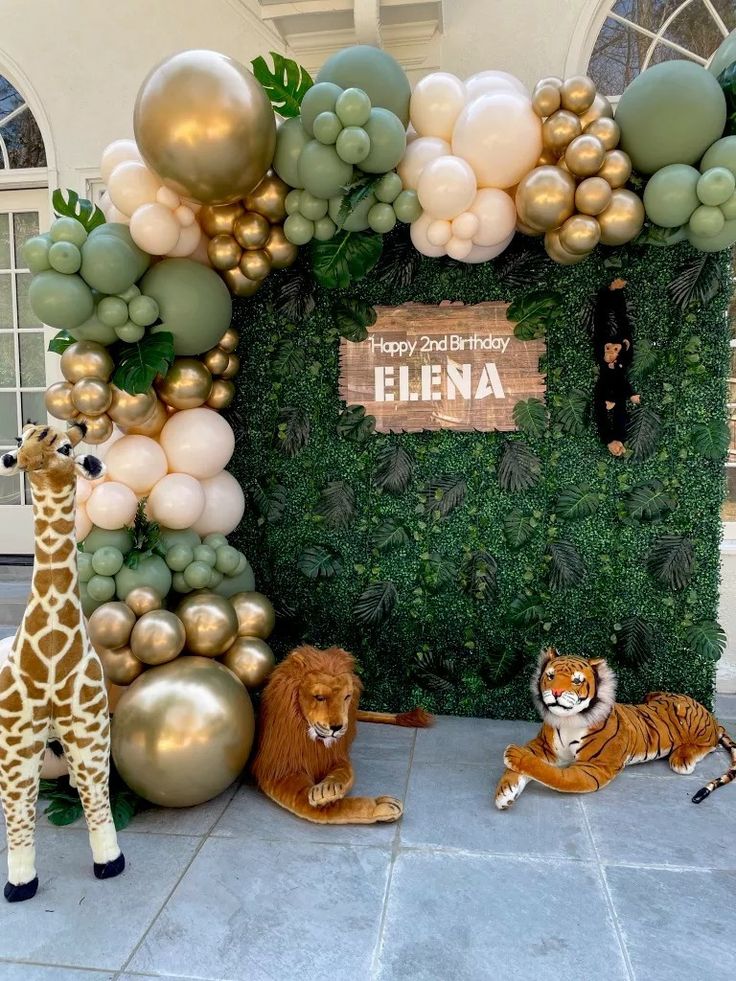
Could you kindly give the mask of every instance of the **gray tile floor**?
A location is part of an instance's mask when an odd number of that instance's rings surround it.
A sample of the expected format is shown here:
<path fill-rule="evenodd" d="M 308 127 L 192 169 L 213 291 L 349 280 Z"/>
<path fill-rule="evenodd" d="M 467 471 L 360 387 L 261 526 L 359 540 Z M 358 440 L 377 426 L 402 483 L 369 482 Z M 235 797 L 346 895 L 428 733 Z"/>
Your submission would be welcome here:
<path fill-rule="evenodd" d="M 325 828 L 302 822 L 271 804 L 250 786 L 233 787 L 210 804 L 186 811 L 153 810 L 138 816 L 122 837 L 129 866 L 121 879 L 99 883 L 93 877 L 83 828 L 54 829 L 41 817 L 38 838 L 41 887 L 35 901 L 16 906 L 0 905 L 0 981 L 130 981 L 153 978 L 243 981 L 475 981 L 498 979 L 589 981 L 732 981 L 736 975 L 733 910 L 736 887 L 736 785 L 723 789 L 697 808 L 688 801 L 692 792 L 727 766 L 725 753 L 709 757 L 690 778 L 673 775 L 665 763 L 632 768 L 595 796 L 568 797 L 530 785 L 513 810 L 500 814 L 490 803 L 505 744 L 530 738 L 535 724 L 446 718 L 424 732 L 363 725 L 354 751 L 358 792 L 395 794 L 406 799 L 406 814 L 397 826 Z M 717 711 L 736 734 L 736 698 L 723 698 Z"/>

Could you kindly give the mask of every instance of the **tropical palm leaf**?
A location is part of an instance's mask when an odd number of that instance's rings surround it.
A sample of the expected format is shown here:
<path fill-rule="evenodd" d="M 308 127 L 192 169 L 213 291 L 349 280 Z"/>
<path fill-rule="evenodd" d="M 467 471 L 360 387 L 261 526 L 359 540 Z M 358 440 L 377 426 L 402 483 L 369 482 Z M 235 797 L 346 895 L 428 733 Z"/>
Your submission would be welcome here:
<path fill-rule="evenodd" d="M 704 620 L 694 624 L 686 631 L 686 641 L 693 651 L 700 656 L 711 658 L 715 661 L 719 660 L 727 642 L 726 634 L 722 627 L 715 621 Z"/>
<path fill-rule="evenodd" d="M 647 339 L 639 339 L 636 344 L 630 373 L 633 379 L 640 381 L 649 375 L 656 367 L 659 362 L 659 353 Z"/>
<path fill-rule="evenodd" d="M 314 280 L 309 271 L 299 263 L 289 268 L 288 274 L 279 278 L 278 286 L 273 292 L 272 308 L 283 320 L 298 322 L 304 320 L 312 313 L 315 307 L 315 285 Z"/>
<path fill-rule="evenodd" d="M 383 520 L 374 530 L 371 536 L 371 547 L 382 552 L 405 544 L 411 539 L 405 525 L 390 517 Z"/>
<path fill-rule="evenodd" d="M 494 556 L 484 548 L 479 549 L 466 553 L 461 569 L 461 584 L 464 591 L 478 600 L 488 599 L 495 592 L 497 585 L 497 562 Z"/>
<path fill-rule="evenodd" d="M 438 653 L 427 651 L 417 652 L 415 663 L 411 672 L 413 678 L 418 685 L 427 691 L 443 694 L 452 691 L 460 681 L 458 671 L 453 660 Z"/>
<path fill-rule="evenodd" d="M 276 440 L 283 454 L 291 459 L 300 453 L 308 443 L 310 430 L 309 418 L 304 408 L 295 406 L 286 406 L 280 410 L 276 433 Z"/>
<path fill-rule="evenodd" d="M 384 237 L 383 251 L 375 272 L 375 278 L 393 290 L 399 291 L 410 285 L 418 273 L 421 263 L 421 255 L 412 244 L 407 226 L 399 225 L 393 233 Z"/>
<path fill-rule="evenodd" d="M 372 583 L 362 591 L 355 604 L 353 611 L 355 617 L 360 623 L 372 628 L 376 628 L 389 618 L 396 606 L 398 599 L 398 592 L 393 582 L 386 581 Z"/>
<path fill-rule="evenodd" d="M 499 484 L 504 491 L 516 492 L 528 489 L 536 483 L 542 466 L 538 458 L 525 443 L 517 440 L 505 439 L 503 445 L 497 473 Z"/>
<path fill-rule="evenodd" d="M 386 443 L 378 450 L 373 475 L 373 482 L 379 489 L 392 493 L 401 493 L 407 489 L 411 481 L 414 461 L 410 453 L 402 445 L 391 443 Z"/>
<path fill-rule="evenodd" d="M 523 656 L 519 650 L 511 648 L 501 652 L 494 657 L 484 660 L 479 667 L 479 675 L 484 683 L 489 687 L 493 689 L 504 686 L 522 670 L 523 664 Z"/>
<path fill-rule="evenodd" d="M 631 667 L 641 666 L 651 653 L 653 645 L 654 633 L 652 625 L 638 615 L 630 615 L 622 619 L 620 623 L 614 624 L 616 654 L 619 661 Z"/>
<path fill-rule="evenodd" d="M 323 517 L 326 524 L 331 528 L 337 530 L 343 530 L 350 525 L 355 515 L 355 495 L 352 486 L 343 480 L 335 480 L 327 483 L 321 493 L 316 512 Z"/>
<path fill-rule="evenodd" d="M 339 416 L 337 424 L 337 434 L 348 441 L 360 444 L 365 442 L 375 433 L 375 416 L 367 415 L 363 405 L 346 406 Z"/>
<path fill-rule="evenodd" d="M 642 460 L 651 457 L 656 450 L 661 426 L 660 416 L 647 406 L 638 406 L 631 414 L 627 432 L 627 440 L 632 452 L 632 460 Z"/>
<path fill-rule="evenodd" d="M 551 559 L 550 568 L 550 585 L 552 589 L 560 591 L 577 586 L 585 578 L 586 570 L 583 560 L 577 548 L 573 543 L 563 540 L 557 540 L 550 543 L 547 549 Z"/>
<path fill-rule="evenodd" d="M 534 532 L 535 526 L 532 516 L 523 514 L 520 510 L 513 510 L 504 516 L 503 521 L 503 528 L 506 539 L 511 550 L 515 551 L 519 549 L 530 539 Z"/>
<path fill-rule="evenodd" d="M 429 480 L 420 494 L 424 499 L 425 510 L 434 517 L 445 518 L 454 510 L 463 503 L 467 489 L 467 484 L 464 478 L 454 474 L 438 476 Z"/>
<path fill-rule="evenodd" d="M 517 427 L 529 435 L 536 437 L 543 435 L 547 425 L 547 415 L 544 403 L 536 398 L 530 398 L 516 403 L 513 410 L 513 420 Z"/>
<path fill-rule="evenodd" d="M 592 490 L 588 484 L 575 484 L 566 488 L 560 493 L 557 503 L 557 512 L 563 519 L 576 520 L 589 517 L 597 510 L 602 496 L 597 492 Z"/>
<path fill-rule="evenodd" d="M 671 296 L 682 312 L 686 312 L 693 303 L 706 304 L 712 300 L 724 286 L 723 262 L 718 252 L 698 252 L 691 256 L 670 283 L 668 288 Z"/>
<path fill-rule="evenodd" d="M 691 577 L 695 560 L 693 543 L 688 539 L 681 536 L 668 534 L 662 536 L 655 541 L 647 556 L 646 562 L 647 568 L 651 575 L 674 590 L 681 590 L 687 585 Z"/>

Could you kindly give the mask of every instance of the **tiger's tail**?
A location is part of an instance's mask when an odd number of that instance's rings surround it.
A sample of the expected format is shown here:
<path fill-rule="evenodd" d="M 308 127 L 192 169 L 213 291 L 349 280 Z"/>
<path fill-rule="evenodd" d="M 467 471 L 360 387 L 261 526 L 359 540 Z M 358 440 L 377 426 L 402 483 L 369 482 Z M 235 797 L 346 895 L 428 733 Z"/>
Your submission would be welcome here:
<path fill-rule="evenodd" d="M 736 780 L 736 743 L 721 725 L 718 743 L 730 753 L 731 759 L 731 765 L 727 771 L 721 776 L 711 781 L 697 792 L 692 798 L 692 803 L 700 803 L 716 789 L 729 783 Z"/>
<path fill-rule="evenodd" d="M 392 713 L 357 710 L 357 720 L 361 722 L 376 723 L 395 725 L 404 727 L 423 728 L 431 726 L 434 722 L 434 717 L 419 706 L 410 711 L 398 714 Z"/>

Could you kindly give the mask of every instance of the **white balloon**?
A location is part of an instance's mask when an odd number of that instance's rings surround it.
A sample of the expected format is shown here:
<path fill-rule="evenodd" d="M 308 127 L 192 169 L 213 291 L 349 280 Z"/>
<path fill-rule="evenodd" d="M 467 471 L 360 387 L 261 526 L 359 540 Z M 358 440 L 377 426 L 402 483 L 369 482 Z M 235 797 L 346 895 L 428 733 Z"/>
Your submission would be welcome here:
<path fill-rule="evenodd" d="M 470 264 L 475 264 L 491 260 L 504 251 L 512 241 L 515 231 L 512 231 L 510 235 L 500 243 L 493 246 L 485 247 L 477 245 L 473 245 L 472 249 L 463 261 Z"/>
<path fill-rule="evenodd" d="M 130 217 L 124 214 L 110 202 L 109 202 L 106 209 L 103 209 L 107 223 L 116 223 L 129 225 L 130 221 Z"/>
<path fill-rule="evenodd" d="M 472 236 L 474 244 L 483 247 L 495 246 L 514 232 L 517 218 L 516 208 L 512 199 L 506 192 L 495 188 L 482 188 L 478 192 L 469 210 L 478 220 L 478 229 Z"/>
<path fill-rule="evenodd" d="M 181 227 L 175 218 L 171 210 L 164 205 L 156 202 L 144 204 L 133 213 L 130 219 L 130 230 L 131 236 L 138 247 L 152 255 L 165 255 L 171 253 L 178 243 Z"/>
<path fill-rule="evenodd" d="M 469 255 L 472 250 L 473 244 L 471 239 L 464 239 L 453 236 L 447 244 L 447 255 L 456 260 L 462 261 Z"/>
<path fill-rule="evenodd" d="M 131 160 L 119 163 L 110 176 L 107 186 L 107 190 L 113 204 L 126 215 L 132 216 L 137 209 L 144 205 L 155 201 L 157 191 L 161 185 L 159 178 L 142 162 Z"/>
<path fill-rule="evenodd" d="M 235 530 L 243 516 L 245 505 L 243 491 L 236 479 L 227 470 L 201 482 L 205 500 L 204 510 L 192 527 L 202 537 L 215 532 L 226 535 Z"/>
<path fill-rule="evenodd" d="M 504 92 L 514 92 L 529 98 L 528 88 L 515 76 L 503 71 L 488 70 L 477 73 L 465 80 L 465 86 L 467 94 L 467 102 L 471 102 L 481 95 Z"/>
<path fill-rule="evenodd" d="M 416 190 L 421 172 L 428 162 L 437 158 L 451 153 L 451 147 L 449 142 L 435 137 L 419 137 L 408 144 L 404 155 L 397 167 L 397 171 L 402 180 L 403 188 Z"/>
<path fill-rule="evenodd" d="M 164 185 L 159 187 L 156 196 L 156 201 L 161 204 L 172 210 L 174 210 L 180 206 L 180 197 L 170 188 Z"/>
<path fill-rule="evenodd" d="M 127 161 L 143 161 L 134 139 L 119 139 L 109 144 L 103 151 L 100 170 L 103 182 L 107 184 L 114 169 L 121 163 Z"/>
<path fill-rule="evenodd" d="M 431 216 L 427 214 L 422 214 L 418 220 L 410 224 L 410 237 L 415 248 L 422 254 L 429 257 L 438 257 L 446 255 L 446 250 L 444 246 L 435 246 L 427 239 L 427 231 L 433 220 Z"/>
<path fill-rule="evenodd" d="M 441 219 L 436 219 L 431 221 L 427 229 L 427 239 L 432 245 L 439 246 L 446 246 L 452 236 L 453 230 L 451 223 L 449 221 Z"/>
<path fill-rule="evenodd" d="M 179 226 L 179 233 L 177 242 L 173 249 L 169 250 L 168 256 L 176 257 L 189 256 L 197 247 L 200 241 L 201 235 L 201 228 L 195 221 L 193 224 L 185 227 Z"/>
<path fill-rule="evenodd" d="M 130 487 L 138 496 L 144 495 L 167 473 L 168 465 L 165 453 L 155 439 L 141 435 L 125 435 L 111 446 L 104 457 L 109 478 Z"/>
<path fill-rule="evenodd" d="M 474 172 L 480 187 L 510 188 L 535 166 L 542 149 L 541 119 L 535 114 L 528 99 L 509 93 L 483 95 L 467 105 L 458 118 L 453 135 L 453 153 L 467 160 Z"/>
<path fill-rule="evenodd" d="M 422 170 L 417 189 L 419 200 L 424 210 L 436 218 L 452 219 L 468 209 L 474 198 L 477 188 L 475 175 L 469 163 L 460 156 L 444 155 L 428 162 Z"/>
<path fill-rule="evenodd" d="M 412 93 L 410 105 L 410 115 L 412 124 L 420 136 L 438 137 L 448 141 L 452 139 L 452 133 L 455 122 L 466 101 L 466 91 L 462 81 L 453 74 L 445 72 L 436 72 L 424 77 L 418 82 Z"/>
<path fill-rule="evenodd" d="M 75 512 L 75 533 L 76 539 L 79 543 L 84 540 L 90 532 L 92 528 L 92 522 L 88 515 L 86 508 L 83 504 L 78 503 Z"/>
<path fill-rule="evenodd" d="M 179 205 L 174 211 L 175 216 L 180 225 L 184 227 L 191 226 L 196 220 L 194 212 L 187 205 Z"/>
<path fill-rule="evenodd" d="M 205 505 L 205 495 L 201 482 L 187 473 L 168 473 L 156 483 L 147 498 L 147 511 L 151 518 L 167 528 L 180 529 L 191 527 L 201 515 Z"/>
<path fill-rule="evenodd" d="M 120 529 L 125 525 L 131 524 L 134 518 L 138 502 L 136 494 L 128 487 L 118 482 L 108 481 L 94 488 L 86 504 L 87 514 L 92 523 L 103 529 L 110 530 Z"/>
<path fill-rule="evenodd" d="M 451 234 L 461 239 L 473 239 L 480 227 L 480 221 L 478 216 L 473 213 L 472 210 L 464 212 L 453 220 L 451 224 Z M 477 200 L 478 194 L 475 195 Z"/>
<path fill-rule="evenodd" d="M 234 450 L 235 442 L 233 430 L 227 421 L 216 411 L 206 406 L 176 412 L 167 420 L 159 436 L 160 443 L 167 457 L 169 470 L 189 474 L 200 479 L 211 478 L 225 468 Z"/>

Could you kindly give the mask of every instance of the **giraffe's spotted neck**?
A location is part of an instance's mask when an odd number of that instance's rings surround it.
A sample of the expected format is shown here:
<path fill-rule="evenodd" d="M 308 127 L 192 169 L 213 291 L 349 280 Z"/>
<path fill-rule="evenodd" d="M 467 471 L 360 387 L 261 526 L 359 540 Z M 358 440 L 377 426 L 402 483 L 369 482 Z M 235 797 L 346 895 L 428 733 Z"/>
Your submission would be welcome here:
<path fill-rule="evenodd" d="M 57 609 L 67 601 L 79 610 L 81 620 L 81 603 L 79 595 L 74 515 L 76 483 L 53 479 L 48 473 L 31 473 L 29 477 L 32 491 L 35 535 L 35 549 L 32 585 L 32 597 L 43 606 Z"/>

